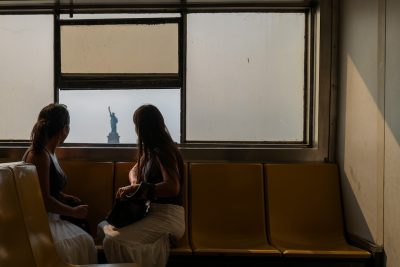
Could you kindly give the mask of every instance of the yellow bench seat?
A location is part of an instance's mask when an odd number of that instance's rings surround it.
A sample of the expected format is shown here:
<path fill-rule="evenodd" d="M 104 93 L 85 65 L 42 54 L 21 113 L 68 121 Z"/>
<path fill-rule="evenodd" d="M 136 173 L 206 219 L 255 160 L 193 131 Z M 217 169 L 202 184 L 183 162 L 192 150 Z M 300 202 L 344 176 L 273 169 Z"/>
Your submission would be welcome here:
<path fill-rule="evenodd" d="M 266 176 L 265 191 L 267 195 L 266 204 L 269 214 L 269 233 L 271 243 L 279 249 L 285 257 L 308 257 L 331 258 L 370 258 L 369 252 L 350 245 L 346 241 L 344 234 L 341 199 L 338 170 L 336 164 L 314 163 L 303 163 L 301 164 L 265 164 L 265 171 Z"/>
<path fill-rule="evenodd" d="M 113 193 L 113 186 L 114 166 L 114 162 L 96 162 L 72 160 L 66 160 L 61 162 L 62 167 L 68 177 L 68 181 L 65 190 L 66 193 L 74 195 L 78 197 L 85 203 L 89 205 L 88 215 L 88 219 L 92 236 L 96 235 L 98 222 L 102 222 L 112 207 Z"/>
<path fill-rule="evenodd" d="M 191 163 L 190 168 L 190 187 L 189 211 L 192 247 L 195 254 L 216 254 L 249 255 L 280 256 L 280 252 L 268 243 L 267 239 L 264 206 L 263 179 L 262 164 L 244 164 L 218 163 L 214 164 L 200 163 Z"/>
<path fill-rule="evenodd" d="M 19 245 L 15 252 L 12 244 L 3 243 L 3 239 L 6 235 L 1 234 L 1 244 L 7 244 L 0 249 L 8 254 L 5 257 L 0 255 L 0 266 L 13 266 L 40 267 L 44 266 L 61 267 L 87 266 L 88 267 L 139 267 L 134 263 L 108 264 L 74 265 L 63 262 L 57 253 L 50 230 L 47 214 L 44 205 L 36 169 L 34 165 L 22 163 L 8 163 L 4 164 L 0 164 L 0 196 L 8 201 L 6 206 L 2 202 L 1 211 L 6 211 L 8 216 L 0 216 L 0 229 L 6 230 L 13 235 L 7 235 L 12 238 L 12 242 Z M 9 221 L 2 218 L 14 218 L 13 226 L 8 225 Z M 5 207 L 13 207 L 13 212 L 8 213 Z"/>

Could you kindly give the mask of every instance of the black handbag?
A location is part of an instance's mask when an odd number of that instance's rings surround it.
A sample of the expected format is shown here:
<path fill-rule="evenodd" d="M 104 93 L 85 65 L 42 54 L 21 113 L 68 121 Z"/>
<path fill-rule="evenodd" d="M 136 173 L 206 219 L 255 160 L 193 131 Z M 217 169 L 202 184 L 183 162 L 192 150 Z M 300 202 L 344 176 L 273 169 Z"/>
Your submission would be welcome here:
<path fill-rule="evenodd" d="M 115 201 L 112 209 L 107 216 L 106 219 L 107 222 L 117 228 L 121 228 L 128 225 L 133 223 L 141 219 L 146 216 L 150 207 L 150 201 L 146 199 L 140 198 L 138 196 L 138 191 L 143 191 L 139 188 L 134 194 L 128 195 L 121 199 L 115 199 Z"/>

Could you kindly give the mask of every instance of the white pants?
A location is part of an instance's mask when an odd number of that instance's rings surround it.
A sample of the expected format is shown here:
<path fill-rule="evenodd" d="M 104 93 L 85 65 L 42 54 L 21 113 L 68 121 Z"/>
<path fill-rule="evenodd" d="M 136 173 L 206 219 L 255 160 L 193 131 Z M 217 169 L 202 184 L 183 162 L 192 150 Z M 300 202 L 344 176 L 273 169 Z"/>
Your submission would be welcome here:
<path fill-rule="evenodd" d="M 183 236 L 185 229 L 184 208 L 176 205 L 152 203 L 149 212 L 146 217 L 132 224 L 119 229 L 115 228 L 104 221 L 99 224 L 99 235 L 104 235 L 103 246 L 106 257 L 109 263 L 135 262 L 142 267 L 157 267 L 166 266 L 169 254 L 170 242 L 175 242 Z"/>
<path fill-rule="evenodd" d="M 59 255 L 63 261 L 68 263 L 80 265 L 97 263 L 97 253 L 93 239 L 90 235 L 83 230 L 77 226 L 65 220 L 61 220 L 59 215 L 52 213 L 48 213 L 49 224 L 51 232 L 55 245 L 57 251 Z"/>

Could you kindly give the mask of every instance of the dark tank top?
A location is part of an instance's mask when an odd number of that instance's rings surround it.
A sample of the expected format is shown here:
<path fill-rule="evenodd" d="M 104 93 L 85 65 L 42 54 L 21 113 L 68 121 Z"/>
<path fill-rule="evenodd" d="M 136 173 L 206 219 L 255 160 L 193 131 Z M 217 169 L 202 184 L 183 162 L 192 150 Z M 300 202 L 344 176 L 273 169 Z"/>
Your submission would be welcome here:
<path fill-rule="evenodd" d="M 162 182 L 163 180 L 161 169 L 157 160 L 157 156 L 162 163 L 162 157 L 157 149 L 150 153 L 150 158 L 145 165 L 143 173 L 144 181 L 149 183 L 156 184 Z M 153 203 L 168 204 L 183 206 L 182 180 L 183 174 L 183 166 L 179 166 L 178 162 L 179 175 L 180 191 L 177 196 L 173 197 L 158 197 L 156 200 L 152 201 Z"/>
<path fill-rule="evenodd" d="M 45 149 L 44 148 L 45 154 L 46 152 L 49 157 L 50 161 L 49 180 L 49 185 L 50 195 L 58 200 L 60 200 L 60 193 L 64 188 L 67 182 L 67 177 L 60 166 L 56 157 L 50 153 Z M 29 153 L 33 152 L 31 147 L 25 153 L 22 159 L 24 161 L 26 161 L 26 159 Z"/>

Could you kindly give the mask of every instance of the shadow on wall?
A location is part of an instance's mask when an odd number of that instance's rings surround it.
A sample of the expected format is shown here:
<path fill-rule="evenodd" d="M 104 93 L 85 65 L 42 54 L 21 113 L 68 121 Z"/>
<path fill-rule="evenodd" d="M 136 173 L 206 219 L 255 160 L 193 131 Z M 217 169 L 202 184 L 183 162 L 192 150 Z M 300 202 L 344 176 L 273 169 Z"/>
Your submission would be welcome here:
<path fill-rule="evenodd" d="M 341 176 L 342 188 L 342 193 L 344 197 L 345 195 L 346 200 L 345 204 L 347 205 L 346 208 L 347 210 L 351 210 L 351 216 L 358 219 L 357 224 L 358 222 L 358 231 L 362 233 L 364 233 L 363 234 L 362 238 L 374 243 L 374 239 L 365 217 L 359 204 L 357 198 L 352 189 L 352 187 L 347 176 L 343 177 L 343 173 Z M 346 227 L 346 232 L 350 232 L 347 230 L 349 230 L 347 226 Z M 347 221 L 347 217 L 345 214 L 345 221 Z"/>
<path fill-rule="evenodd" d="M 370 144 L 368 144 L 368 140 L 374 140 L 376 144 L 376 128 L 371 131 L 365 131 L 370 127 L 376 127 L 377 121 L 370 113 L 363 110 L 368 106 L 376 106 L 374 100 L 371 95 L 365 92 L 368 87 L 359 73 L 358 69 L 353 62 L 351 57 L 347 56 L 346 63 L 342 62 L 341 67 L 342 78 L 341 99 L 340 119 L 338 135 L 337 157 L 341 172 L 341 179 L 344 205 L 345 209 L 345 218 L 347 231 L 354 235 L 375 243 L 381 240 L 377 240 L 377 226 L 375 221 L 377 218 L 376 211 L 378 202 L 376 186 L 378 179 L 375 174 L 377 173 L 378 165 L 376 158 L 377 148 Z M 374 188 L 374 192 L 367 197 L 365 195 L 370 193 L 371 188 Z M 368 225 L 372 225 L 375 229 L 371 230 Z"/>
<path fill-rule="evenodd" d="M 340 101 L 338 129 L 337 158 L 341 171 L 341 177 L 346 226 L 347 230 L 352 234 L 375 243 L 382 243 L 379 232 L 378 189 L 379 178 L 377 177 L 379 166 L 377 159 L 378 119 L 383 113 L 379 104 L 378 74 L 378 3 L 361 0 L 354 0 L 348 1 L 342 0 L 340 4 L 340 48 L 339 60 L 340 88 L 338 97 Z"/>
<path fill-rule="evenodd" d="M 379 1 L 351 0 L 341 0 L 340 5 L 340 51 L 339 62 L 340 84 L 339 96 L 340 100 L 337 151 L 337 159 L 341 169 L 342 188 L 344 196 L 346 223 L 351 233 L 378 244 L 383 245 L 383 205 L 387 206 L 386 196 L 391 187 L 400 185 L 395 181 L 390 179 L 390 185 L 386 183 L 385 188 L 383 182 L 392 170 L 387 170 L 388 164 L 397 164 L 393 160 L 397 147 L 400 143 L 400 110 L 397 103 L 400 97 L 398 68 L 393 67 L 400 62 L 398 31 L 400 23 L 400 17 L 396 12 L 390 13 L 395 6 L 386 6 L 386 43 L 380 41 L 379 14 Z M 381 88 L 380 79 L 385 79 L 385 88 Z M 398 1 L 387 1 L 386 5 L 390 3 L 400 5 Z M 386 57 L 382 58 L 383 52 L 386 48 Z"/>

